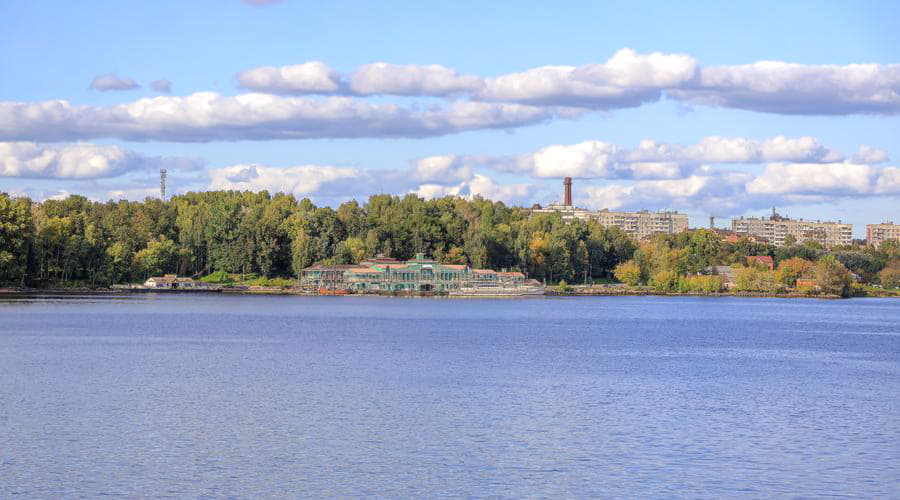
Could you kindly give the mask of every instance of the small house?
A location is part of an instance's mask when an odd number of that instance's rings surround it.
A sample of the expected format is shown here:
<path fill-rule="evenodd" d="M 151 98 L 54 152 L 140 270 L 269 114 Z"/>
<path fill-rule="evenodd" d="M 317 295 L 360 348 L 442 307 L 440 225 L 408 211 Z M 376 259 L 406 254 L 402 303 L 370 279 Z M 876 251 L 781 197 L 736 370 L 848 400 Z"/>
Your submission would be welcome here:
<path fill-rule="evenodd" d="M 188 277 L 179 277 L 175 274 L 166 274 L 161 277 L 150 277 L 144 284 L 145 287 L 160 289 L 187 289 L 206 288 L 208 284 L 196 281 Z"/>

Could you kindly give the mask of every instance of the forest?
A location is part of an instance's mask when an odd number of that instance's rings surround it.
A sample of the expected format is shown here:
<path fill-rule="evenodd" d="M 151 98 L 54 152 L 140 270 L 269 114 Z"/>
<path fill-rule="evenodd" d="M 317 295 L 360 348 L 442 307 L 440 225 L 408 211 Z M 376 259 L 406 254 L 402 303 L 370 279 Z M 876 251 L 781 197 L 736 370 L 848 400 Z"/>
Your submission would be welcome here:
<path fill-rule="evenodd" d="M 776 247 L 748 242 L 724 243 L 716 232 L 703 229 L 672 235 L 660 235 L 640 245 L 617 228 L 605 228 L 594 222 L 564 222 L 558 214 L 530 215 L 530 210 L 480 198 L 447 197 L 427 200 L 414 195 L 372 195 L 364 204 L 349 200 L 335 209 L 289 195 L 264 192 L 208 191 L 174 196 L 168 200 L 94 202 L 78 195 L 36 203 L 29 199 L 0 193 L 0 283 L 9 286 L 48 287 L 70 286 L 99 287 L 117 283 L 140 282 L 150 276 L 168 273 L 199 277 L 220 273 L 290 278 L 314 263 L 336 264 L 356 262 L 380 254 L 406 260 L 421 252 L 443 263 L 467 264 L 475 267 L 520 270 L 539 280 L 574 283 L 613 280 L 616 267 L 631 260 L 642 265 L 645 284 L 661 270 L 680 276 L 702 274 L 710 265 L 743 263 L 748 255 L 771 255 L 779 262 L 796 257 L 815 261 L 827 254 L 865 281 L 877 283 L 893 269 L 900 269 L 900 249 L 893 243 L 875 249 L 859 245 L 827 252 L 813 244 Z"/>

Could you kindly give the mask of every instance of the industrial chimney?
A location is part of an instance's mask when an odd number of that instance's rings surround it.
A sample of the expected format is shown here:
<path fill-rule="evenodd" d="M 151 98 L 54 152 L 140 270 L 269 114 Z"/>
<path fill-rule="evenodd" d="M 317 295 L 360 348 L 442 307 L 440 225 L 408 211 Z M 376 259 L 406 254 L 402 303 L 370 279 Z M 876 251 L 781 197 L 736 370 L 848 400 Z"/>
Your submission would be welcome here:
<path fill-rule="evenodd" d="M 572 206 L 572 181 L 571 177 L 564 177 L 564 205 L 570 207 Z"/>

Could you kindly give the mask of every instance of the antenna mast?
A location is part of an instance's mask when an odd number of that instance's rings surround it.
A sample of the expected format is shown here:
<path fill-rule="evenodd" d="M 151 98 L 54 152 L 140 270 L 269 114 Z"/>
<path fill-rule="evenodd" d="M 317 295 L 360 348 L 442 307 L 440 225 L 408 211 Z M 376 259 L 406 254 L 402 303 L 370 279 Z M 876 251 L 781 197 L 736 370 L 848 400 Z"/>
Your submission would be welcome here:
<path fill-rule="evenodd" d="M 167 173 L 166 169 L 160 169 L 160 197 L 164 202 L 166 195 L 166 177 Z"/>

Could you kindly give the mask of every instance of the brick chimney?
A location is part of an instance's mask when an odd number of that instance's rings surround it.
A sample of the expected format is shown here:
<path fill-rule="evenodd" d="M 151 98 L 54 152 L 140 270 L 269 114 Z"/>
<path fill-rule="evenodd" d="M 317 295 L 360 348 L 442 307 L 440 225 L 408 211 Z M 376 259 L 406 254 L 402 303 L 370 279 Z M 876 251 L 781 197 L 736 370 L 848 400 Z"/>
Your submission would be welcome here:
<path fill-rule="evenodd" d="M 564 206 L 572 206 L 572 181 L 571 177 L 564 177 Z"/>

